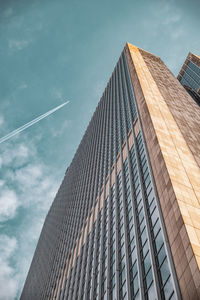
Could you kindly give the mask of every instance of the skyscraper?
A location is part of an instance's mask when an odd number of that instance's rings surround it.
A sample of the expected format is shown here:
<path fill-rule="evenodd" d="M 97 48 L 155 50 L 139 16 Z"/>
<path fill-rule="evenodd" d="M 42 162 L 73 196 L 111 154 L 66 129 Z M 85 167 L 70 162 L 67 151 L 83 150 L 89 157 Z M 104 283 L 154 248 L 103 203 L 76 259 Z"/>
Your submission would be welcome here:
<path fill-rule="evenodd" d="M 189 53 L 179 73 L 178 78 L 178 79 L 192 97 L 200 107 L 200 57 L 191 53 Z"/>
<path fill-rule="evenodd" d="M 22 294 L 21 299 L 118 299 L 198 299 L 200 295 L 200 132 L 200 109 L 159 57 L 127 43 L 122 53 L 72 161 L 46 218 Z"/>

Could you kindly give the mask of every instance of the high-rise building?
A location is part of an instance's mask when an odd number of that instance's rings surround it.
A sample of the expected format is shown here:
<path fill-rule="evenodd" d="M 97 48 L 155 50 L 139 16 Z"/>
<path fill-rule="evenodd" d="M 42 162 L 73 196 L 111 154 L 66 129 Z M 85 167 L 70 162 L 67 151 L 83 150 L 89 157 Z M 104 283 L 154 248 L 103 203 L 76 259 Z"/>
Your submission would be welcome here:
<path fill-rule="evenodd" d="M 194 101 L 164 64 L 160 58 L 130 44 L 126 44 L 75 155 L 70 165 L 46 218 L 21 297 L 22 300 L 58 299 L 86 299 L 200 299 L 200 129 L 200 108 Z"/>
<path fill-rule="evenodd" d="M 200 57 L 191 53 L 189 53 L 178 75 L 178 79 L 198 105 L 200 106 Z"/>

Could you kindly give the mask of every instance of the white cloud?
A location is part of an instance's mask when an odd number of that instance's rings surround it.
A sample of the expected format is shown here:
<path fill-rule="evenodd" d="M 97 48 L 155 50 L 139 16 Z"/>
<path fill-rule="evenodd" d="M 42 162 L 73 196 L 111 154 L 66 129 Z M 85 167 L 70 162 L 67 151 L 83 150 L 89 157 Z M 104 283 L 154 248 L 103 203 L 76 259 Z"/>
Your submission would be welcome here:
<path fill-rule="evenodd" d="M 4 12 L 4 16 L 6 17 L 10 17 L 13 13 L 13 9 L 14 8 L 11 7 L 7 8 Z"/>
<path fill-rule="evenodd" d="M 35 153 L 34 148 L 29 148 L 23 143 L 15 143 L 15 147 L 13 147 L 12 141 L 11 143 L 7 142 L 8 143 L 4 144 L 4 151 L 2 151 L 0 158 L 0 166 L 10 167 L 11 168 L 16 167 L 14 168 L 19 167 L 24 164 L 29 160 L 30 155 L 32 155 Z"/>
<path fill-rule="evenodd" d="M 63 91 L 61 89 L 57 88 L 52 88 L 51 93 L 54 98 L 58 100 L 62 100 L 63 98 Z"/>
<path fill-rule="evenodd" d="M 1 126 L 4 122 L 4 118 L 1 114 L 0 116 L 0 124 Z"/>
<path fill-rule="evenodd" d="M 18 206 L 19 206 L 19 202 L 16 194 L 15 191 L 11 190 L 7 188 L 4 188 L 0 193 L 0 222 L 10 219 L 14 217 Z"/>
<path fill-rule="evenodd" d="M 166 1 L 160 1 L 158 5 L 156 11 L 153 5 L 150 9 L 150 14 L 153 18 L 152 22 L 149 22 L 148 18 L 142 21 L 142 25 L 144 26 L 145 30 L 151 31 L 151 38 L 154 37 L 159 37 L 160 40 L 165 35 L 169 38 L 174 39 L 179 38 L 182 34 L 181 32 L 183 27 L 182 23 L 183 15 L 180 9 L 175 5 L 174 1 L 168 1 L 170 0 Z M 176 36 L 175 32 L 179 32 Z"/>
<path fill-rule="evenodd" d="M 9 260 L 11 257 L 15 252 L 17 248 L 17 242 L 16 238 L 12 237 L 12 238 L 6 235 L 0 235 L 0 300 L 10 300 L 14 299 L 17 292 L 18 286 L 18 277 L 13 267 L 11 267 Z"/>
<path fill-rule="evenodd" d="M 30 44 L 31 40 L 21 40 L 11 39 L 8 41 L 8 45 L 11 50 L 19 50 L 19 51 L 25 48 Z"/>
<path fill-rule="evenodd" d="M 180 27 L 178 28 L 171 33 L 171 35 L 172 39 L 176 40 L 180 38 L 180 37 L 184 35 L 185 31 L 183 28 Z"/>
<path fill-rule="evenodd" d="M 7 260 L 16 248 L 17 246 L 17 242 L 15 238 L 11 238 L 6 235 L 0 235 L 0 251 L 1 259 L 3 260 Z"/>
<path fill-rule="evenodd" d="M 5 181 L 4 180 L 0 180 L 0 187 L 2 187 L 5 183 Z"/>
<path fill-rule="evenodd" d="M 6 142 L 1 149 L 1 157 L 2 161 L 0 187 L 1 185 L 0 200 L 0 213 L 1 229 L 5 228 L 4 221 L 16 217 L 18 224 L 15 237 L 18 252 L 11 249 L 15 249 L 14 239 L 0 238 L 0 300 L 10 300 L 20 296 L 34 252 L 35 247 L 47 212 L 58 188 L 58 181 L 53 172 L 50 172 L 49 167 L 40 160 L 39 155 L 35 146 L 35 140 L 29 141 L 25 135 L 24 142 L 19 142 L 19 138 L 15 140 L 15 147 L 13 147 L 13 141 Z M 19 219 L 16 212 L 19 207 L 23 207 L 24 215 Z M 1 243 L 8 245 L 1 250 Z M 6 253 L 4 250 L 8 248 Z"/>
<path fill-rule="evenodd" d="M 20 144 L 18 150 L 18 156 L 22 157 L 27 158 L 29 153 L 29 149 L 24 144 Z"/>
<path fill-rule="evenodd" d="M 24 285 L 25 281 L 30 265 L 32 258 L 33 258 L 34 250 L 40 234 L 44 220 L 43 216 L 35 215 L 33 215 L 31 219 L 24 224 L 24 227 L 26 227 L 26 230 L 23 230 L 18 237 L 18 253 L 23 253 L 23 256 L 19 255 L 17 256 L 15 269 L 16 269 L 18 275 L 17 280 L 18 284 L 18 288 L 15 295 L 17 298 L 20 297 L 21 292 Z"/>
<path fill-rule="evenodd" d="M 60 127 L 57 128 L 53 127 L 51 129 L 51 133 L 53 137 L 60 136 L 64 133 L 64 131 L 70 127 L 71 127 L 72 123 L 72 121 L 70 120 L 65 120 Z"/>
<path fill-rule="evenodd" d="M 41 163 L 37 162 L 38 163 L 33 163 L 29 162 L 29 164 L 16 170 L 15 172 L 11 171 L 7 174 L 7 178 L 14 183 L 17 187 L 20 200 L 20 205 L 27 208 L 33 205 L 37 208 L 37 204 L 41 212 L 46 211 L 52 201 L 57 189 L 56 179 L 51 175 L 47 167 Z"/>
<path fill-rule="evenodd" d="M 41 178 L 42 174 L 42 171 L 40 165 L 35 165 L 30 163 L 30 164 L 20 169 L 15 171 L 13 179 L 17 181 L 16 182 L 23 190 L 27 188 L 28 187 L 32 187 L 36 185 Z"/>
<path fill-rule="evenodd" d="M 19 90 L 20 88 L 22 90 L 27 88 L 29 86 L 25 83 L 23 83 L 19 86 Z"/>
<path fill-rule="evenodd" d="M 163 24 L 166 25 L 173 24 L 179 22 L 181 19 L 181 15 L 179 13 L 175 13 L 173 14 L 171 13 L 163 20 Z"/>

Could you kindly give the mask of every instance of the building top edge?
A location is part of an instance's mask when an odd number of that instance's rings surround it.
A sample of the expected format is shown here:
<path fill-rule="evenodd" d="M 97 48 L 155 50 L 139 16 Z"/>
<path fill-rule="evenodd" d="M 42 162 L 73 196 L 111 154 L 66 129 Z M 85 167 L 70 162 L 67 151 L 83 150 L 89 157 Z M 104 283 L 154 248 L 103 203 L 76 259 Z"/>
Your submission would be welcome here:
<path fill-rule="evenodd" d="M 143 49 L 128 42 L 126 42 L 126 45 L 129 50 L 131 49 L 134 50 L 138 50 L 151 55 L 159 59 L 162 59 L 160 57 L 150 52 Z"/>

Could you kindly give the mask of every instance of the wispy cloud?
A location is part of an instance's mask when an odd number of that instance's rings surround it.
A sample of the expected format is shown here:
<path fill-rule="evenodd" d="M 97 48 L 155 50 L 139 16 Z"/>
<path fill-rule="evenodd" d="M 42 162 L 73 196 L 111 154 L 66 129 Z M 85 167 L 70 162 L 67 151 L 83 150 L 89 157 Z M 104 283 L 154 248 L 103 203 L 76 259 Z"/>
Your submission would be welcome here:
<path fill-rule="evenodd" d="M 28 86 L 26 83 L 22 83 L 19 87 L 20 90 L 26 89 Z"/>
<path fill-rule="evenodd" d="M 1 188 L 0 197 L 0 222 L 7 221 L 5 220 L 11 219 L 14 217 L 18 206 L 19 206 L 18 198 L 15 192 L 16 191 L 11 190 L 6 187 L 5 188 Z"/>
<path fill-rule="evenodd" d="M 6 235 L 0 235 L 0 287 L 0 300 L 10 300 L 15 298 L 17 292 L 18 284 L 17 274 L 15 272 L 14 268 L 11 266 L 10 261 L 11 257 L 15 252 L 17 248 L 17 241 L 14 237 L 10 237 Z"/>
<path fill-rule="evenodd" d="M 162 23 L 165 25 L 173 24 L 179 22 L 181 20 L 181 16 L 180 13 L 176 12 L 172 13 L 173 14 L 169 13 L 169 15 L 165 18 L 164 19 Z"/>
<path fill-rule="evenodd" d="M 54 98 L 58 100 L 62 100 L 63 98 L 63 93 L 62 89 L 58 88 L 54 88 L 56 87 L 52 88 L 51 93 Z"/>
<path fill-rule="evenodd" d="M 183 17 L 180 9 L 175 6 L 174 1 L 160 1 L 155 11 L 155 7 L 153 5 L 150 9 L 150 14 L 153 18 L 152 22 L 148 22 L 150 21 L 145 19 L 142 22 L 142 24 L 146 30 L 151 31 L 151 37 L 159 37 L 159 38 L 164 35 L 168 38 L 174 38 L 174 32 L 179 31 L 182 26 L 181 22 Z"/>
<path fill-rule="evenodd" d="M 4 17 L 8 17 L 12 16 L 13 12 L 13 8 L 12 7 L 8 7 L 4 12 Z"/>
<path fill-rule="evenodd" d="M 0 126 L 3 125 L 4 121 L 4 118 L 1 114 L 0 116 Z"/>
<path fill-rule="evenodd" d="M 172 39 L 177 40 L 178 39 L 182 36 L 184 36 L 185 32 L 186 31 L 182 28 L 180 27 L 178 28 L 177 29 L 177 30 L 172 32 L 171 35 Z"/>
<path fill-rule="evenodd" d="M 25 48 L 29 46 L 29 44 L 33 41 L 31 40 L 24 40 L 10 39 L 8 42 L 9 49 L 17 51 L 23 50 Z"/>
<path fill-rule="evenodd" d="M 53 137 L 57 137 L 62 135 L 67 129 L 71 128 L 72 124 L 72 121 L 70 120 L 65 120 L 61 125 L 59 128 L 52 127 L 51 129 L 51 133 Z"/>
<path fill-rule="evenodd" d="M 13 219 L 19 223 L 15 237 L 7 235 L 0 235 L 0 300 L 12 300 L 19 297 L 30 265 L 36 243 L 38 239 L 45 216 L 58 188 L 58 182 L 53 173 L 49 169 L 48 165 L 46 165 L 40 160 L 34 140 L 30 141 L 25 136 L 23 142 L 18 138 L 14 139 L 15 147 L 13 147 L 13 141 L 6 142 L 1 149 L 1 157 L 2 161 L 0 167 L 1 179 L 0 184 L 1 188 L 0 197 L 0 225 L 3 230 L 5 221 Z M 19 213 L 22 207 L 24 214 L 22 217 Z"/>
<path fill-rule="evenodd" d="M 26 146 L 23 142 L 19 143 L 16 139 L 15 148 L 12 147 L 13 143 L 8 143 L 3 147 L 3 151 L 1 151 L 0 157 L 1 163 L 0 165 L 8 170 L 8 169 L 17 168 L 23 166 L 23 164 L 27 163 L 29 157 L 35 154 L 35 148 L 30 148 Z M 2 173 L 2 176 L 5 176 L 5 174 L 3 175 Z"/>

